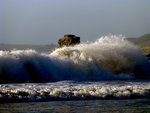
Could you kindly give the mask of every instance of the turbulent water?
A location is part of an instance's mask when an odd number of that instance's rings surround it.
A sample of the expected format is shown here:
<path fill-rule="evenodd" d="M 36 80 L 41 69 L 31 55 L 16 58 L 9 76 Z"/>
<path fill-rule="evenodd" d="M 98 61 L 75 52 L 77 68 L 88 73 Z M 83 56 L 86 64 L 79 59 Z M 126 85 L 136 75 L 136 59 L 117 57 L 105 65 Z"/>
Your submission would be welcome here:
<path fill-rule="evenodd" d="M 67 100 L 74 99 L 85 99 L 108 98 L 124 98 L 145 97 L 149 97 L 150 93 L 150 82 L 141 82 L 145 79 L 150 79 L 150 63 L 148 60 L 139 48 L 125 39 L 125 37 L 121 36 L 109 35 L 111 36 L 105 36 L 100 38 L 94 42 L 90 42 L 82 43 L 78 45 L 72 47 L 68 47 L 58 48 L 49 53 L 39 53 L 34 50 L 22 50 L 0 51 L 0 101 L 31 101 L 54 100 L 59 100 L 63 99 Z M 117 80 L 123 80 L 121 81 L 115 81 Z M 138 81 L 143 80 L 140 82 Z"/>
<path fill-rule="evenodd" d="M 90 82 L 83 82 L 63 81 L 59 81 L 61 82 L 43 83 L 33 83 L 13 84 L 1 84 L 0 87 L 1 87 L 0 92 L 0 101 L 3 102 L 17 102 L 24 101 L 22 102 L 33 101 L 42 101 L 61 100 L 72 100 L 91 99 L 119 99 L 138 98 L 149 98 L 150 94 L 150 82 L 146 82 L 124 81 L 110 81 Z"/>

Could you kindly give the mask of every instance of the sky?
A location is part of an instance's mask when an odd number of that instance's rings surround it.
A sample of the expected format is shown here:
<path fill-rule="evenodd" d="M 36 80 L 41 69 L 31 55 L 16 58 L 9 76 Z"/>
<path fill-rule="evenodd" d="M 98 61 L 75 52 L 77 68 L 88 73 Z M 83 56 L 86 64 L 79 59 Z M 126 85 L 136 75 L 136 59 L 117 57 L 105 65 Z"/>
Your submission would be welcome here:
<path fill-rule="evenodd" d="M 135 37 L 140 36 L 147 33 L 150 33 L 150 0 L 0 0 L 0 43 L 19 44 L 50 44 L 52 43 L 57 44 L 57 40 L 65 34 L 73 34 L 81 37 L 81 42 L 94 41 L 100 37 L 105 35 L 112 34 L 117 35 L 121 34 L 127 37 Z"/>

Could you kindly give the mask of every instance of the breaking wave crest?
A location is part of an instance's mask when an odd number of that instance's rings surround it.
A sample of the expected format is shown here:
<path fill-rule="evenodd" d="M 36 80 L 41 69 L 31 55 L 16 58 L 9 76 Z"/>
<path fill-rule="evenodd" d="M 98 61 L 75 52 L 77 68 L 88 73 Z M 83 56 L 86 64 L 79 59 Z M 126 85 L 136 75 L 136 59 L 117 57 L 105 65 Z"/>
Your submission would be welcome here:
<path fill-rule="evenodd" d="M 47 82 L 51 81 L 70 80 L 74 80 L 81 81 L 86 80 L 90 81 L 95 80 L 102 80 L 123 79 L 146 78 L 150 78 L 150 72 L 149 70 L 150 66 L 149 62 L 139 48 L 126 40 L 124 36 L 117 36 L 111 35 L 109 36 L 105 36 L 100 38 L 94 42 L 89 42 L 80 44 L 72 47 L 68 47 L 58 48 L 51 53 L 39 53 L 34 50 L 20 50 L 4 51 L 0 51 L 0 83 L 17 82 Z"/>
<path fill-rule="evenodd" d="M 149 98 L 150 94 L 150 83 L 148 82 L 141 82 L 133 81 L 135 82 L 127 81 L 111 81 L 91 82 L 82 82 L 64 81 L 58 81 L 60 82 L 42 83 L 33 83 L 7 84 L 1 84 L 0 87 L 0 102 L 15 102 L 42 101 L 61 100 L 77 100 L 84 99 L 82 100 L 89 99 L 125 99 L 144 98 Z"/>

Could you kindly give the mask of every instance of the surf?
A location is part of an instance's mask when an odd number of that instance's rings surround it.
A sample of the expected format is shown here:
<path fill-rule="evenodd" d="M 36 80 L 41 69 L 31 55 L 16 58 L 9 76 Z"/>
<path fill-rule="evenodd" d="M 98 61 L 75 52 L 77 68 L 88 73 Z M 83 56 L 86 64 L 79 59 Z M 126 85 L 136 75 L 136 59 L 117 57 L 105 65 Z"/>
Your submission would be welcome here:
<path fill-rule="evenodd" d="M 4 83 L 33 82 L 49 82 L 66 80 L 83 81 L 93 81 L 105 80 L 128 79 L 134 79 L 138 78 L 143 79 L 150 79 L 150 73 L 149 69 L 150 67 L 150 63 L 143 53 L 140 48 L 128 41 L 127 41 L 125 37 L 121 35 L 118 36 L 114 35 L 109 35 L 101 37 L 94 42 L 88 42 L 77 45 L 70 47 L 57 48 L 51 52 L 45 53 L 40 53 L 34 50 L 18 50 L 4 51 L 0 51 L 0 83 Z"/>

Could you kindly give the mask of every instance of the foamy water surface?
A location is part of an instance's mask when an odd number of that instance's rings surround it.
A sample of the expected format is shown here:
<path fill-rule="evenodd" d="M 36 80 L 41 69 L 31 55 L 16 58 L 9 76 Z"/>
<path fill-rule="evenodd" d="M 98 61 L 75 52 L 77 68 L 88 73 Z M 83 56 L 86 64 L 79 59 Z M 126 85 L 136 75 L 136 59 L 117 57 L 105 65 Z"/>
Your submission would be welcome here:
<path fill-rule="evenodd" d="M 90 99 L 117 99 L 136 98 L 149 98 L 150 94 L 150 82 L 148 81 L 110 81 L 90 82 L 83 82 L 65 81 L 59 81 L 61 82 L 45 83 L 32 83 L 12 84 L 1 84 L 0 87 L 0 101 L 3 102 L 11 102 L 16 101 L 14 102 L 21 101 L 41 101 L 60 100 L 71 100 Z"/>
<path fill-rule="evenodd" d="M 111 36 L 105 36 L 100 38 L 94 42 L 81 43 L 81 44 L 71 47 L 56 48 L 53 52 L 47 53 L 40 53 L 34 50 L 22 50 L 0 51 L 0 102 L 14 101 L 18 102 L 23 101 L 37 101 L 60 100 L 69 100 L 92 99 L 110 99 L 114 98 L 118 99 L 127 98 L 149 98 L 150 92 L 150 63 L 141 50 L 135 45 L 125 39 L 125 37 L 121 36 L 109 35 Z"/>

